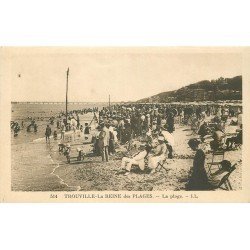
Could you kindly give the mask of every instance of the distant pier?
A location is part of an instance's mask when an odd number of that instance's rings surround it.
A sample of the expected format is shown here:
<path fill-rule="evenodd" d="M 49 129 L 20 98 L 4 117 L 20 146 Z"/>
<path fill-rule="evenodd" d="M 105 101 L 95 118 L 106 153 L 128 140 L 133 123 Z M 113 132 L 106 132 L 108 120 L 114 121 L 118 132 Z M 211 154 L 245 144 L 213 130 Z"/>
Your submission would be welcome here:
<path fill-rule="evenodd" d="M 47 105 L 45 104 L 61 105 L 65 105 L 65 102 L 11 102 L 11 104 L 42 104 Z M 105 106 L 109 104 L 106 102 L 68 102 L 69 105 L 91 105 L 95 106 L 96 104 L 101 105 L 99 104 L 104 105 L 105 105 Z M 117 104 L 121 104 L 121 102 L 111 102 L 112 105 Z"/>
<path fill-rule="evenodd" d="M 10 102 L 13 104 L 45 104 L 43 105 L 49 104 L 53 104 L 60 105 L 65 104 L 65 102 Z M 94 104 L 94 102 L 68 102 L 69 104 L 76 105 L 83 104 L 85 105 L 88 104 L 86 105 L 90 104 Z"/>

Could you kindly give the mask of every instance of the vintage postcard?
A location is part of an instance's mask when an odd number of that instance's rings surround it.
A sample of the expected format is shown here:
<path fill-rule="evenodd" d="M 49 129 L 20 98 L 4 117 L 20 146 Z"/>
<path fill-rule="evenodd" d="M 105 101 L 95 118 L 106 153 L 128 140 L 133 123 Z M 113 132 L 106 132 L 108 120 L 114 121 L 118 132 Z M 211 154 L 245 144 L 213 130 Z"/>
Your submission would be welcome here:
<path fill-rule="evenodd" d="M 1 47 L 0 52 L 0 131 L 1 135 L 0 154 L 0 202 L 250 202 L 250 196 L 249 137 L 250 63 L 250 47 L 144 47 L 136 48 L 116 47 L 112 48 L 50 47 Z"/>

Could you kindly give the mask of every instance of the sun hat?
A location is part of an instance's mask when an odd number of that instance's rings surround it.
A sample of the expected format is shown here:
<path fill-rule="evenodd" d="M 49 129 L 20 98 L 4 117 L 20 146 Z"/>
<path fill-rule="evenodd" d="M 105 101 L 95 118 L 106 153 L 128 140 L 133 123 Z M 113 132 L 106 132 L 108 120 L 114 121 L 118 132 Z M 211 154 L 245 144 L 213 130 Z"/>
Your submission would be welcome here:
<path fill-rule="evenodd" d="M 164 141 L 166 139 L 162 136 L 159 136 L 158 139 L 158 141 Z"/>

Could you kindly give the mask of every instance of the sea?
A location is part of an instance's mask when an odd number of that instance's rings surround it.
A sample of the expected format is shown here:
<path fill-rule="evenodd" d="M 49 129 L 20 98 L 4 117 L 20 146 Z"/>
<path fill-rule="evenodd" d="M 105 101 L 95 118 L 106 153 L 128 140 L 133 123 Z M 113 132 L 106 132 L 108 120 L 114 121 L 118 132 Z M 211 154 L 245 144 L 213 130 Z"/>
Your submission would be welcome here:
<path fill-rule="evenodd" d="M 23 121 L 23 127 L 18 134 L 18 136 L 14 137 L 14 132 L 11 133 L 11 185 L 12 191 L 67 191 L 78 190 L 80 187 L 69 186 L 58 176 L 54 173 L 56 168 L 60 167 L 60 164 L 65 164 L 66 158 L 58 155 L 58 144 L 60 140 L 55 140 L 51 138 L 50 143 L 46 143 L 45 138 L 45 129 L 49 122 L 49 118 L 53 116 L 56 117 L 61 111 L 65 111 L 65 104 L 61 103 L 12 103 L 11 108 L 11 121 L 19 122 L 20 126 Z M 106 103 L 69 103 L 68 108 L 69 111 L 84 109 L 91 109 L 95 107 L 101 108 L 108 105 Z M 94 116 L 94 112 L 90 112 L 80 116 L 80 121 L 83 126 L 85 122 L 90 123 Z M 32 131 L 27 133 L 27 127 L 30 123 L 30 118 L 34 118 L 38 127 L 37 132 Z M 52 134 L 56 128 L 56 121 L 54 125 L 50 125 L 52 129 Z"/>

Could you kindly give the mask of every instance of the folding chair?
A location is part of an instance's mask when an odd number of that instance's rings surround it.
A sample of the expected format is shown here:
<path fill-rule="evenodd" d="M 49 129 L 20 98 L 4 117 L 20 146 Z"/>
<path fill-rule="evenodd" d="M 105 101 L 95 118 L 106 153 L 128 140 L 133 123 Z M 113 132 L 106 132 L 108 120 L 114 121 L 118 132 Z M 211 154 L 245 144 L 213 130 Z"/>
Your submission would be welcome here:
<path fill-rule="evenodd" d="M 192 135 L 198 134 L 199 128 L 199 124 L 197 121 L 196 123 L 191 125 L 192 134 L 194 134 Z"/>
<path fill-rule="evenodd" d="M 221 151 L 214 151 L 212 155 L 212 162 L 209 162 L 208 165 L 209 166 L 208 170 L 208 174 L 211 174 L 212 167 L 217 166 L 220 170 L 220 165 L 223 160 L 224 160 L 224 156 L 225 152 L 224 150 L 219 150 Z M 217 157 L 221 157 L 221 159 L 220 160 L 216 159 L 218 160 L 214 159 Z"/>
<path fill-rule="evenodd" d="M 165 162 L 166 164 L 167 157 L 165 157 L 162 162 L 158 162 L 157 168 L 156 168 L 158 172 L 160 172 L 162 168 L 167 172 L 169 170 L 165 167 L 164 166 Z"/>
<path fill-rule="evenodd" d="M 235 150 L 238 150 L 236 149 L 241 148 L 242 144 L 242 143 L 235 138 L 232 144 L 232 147 L 231 148 Z"/>
<path fill-rule="evenodd" d="M 221 189 L 226 190 L 228 191 L 233 190 L 231 184 L 229 180 L 229 177 L 231 174 L 236 168 L 235 165 L 237 164 L 234 164 L 231 168 L 231 170 L 223 177 L 218 185 L 215 189 Z"/>
<path fill-rule="evenodd" d="M 242 144 L 240 143 L 234 143 L 233 148 L 234 150 L 241 149 Z"/>

